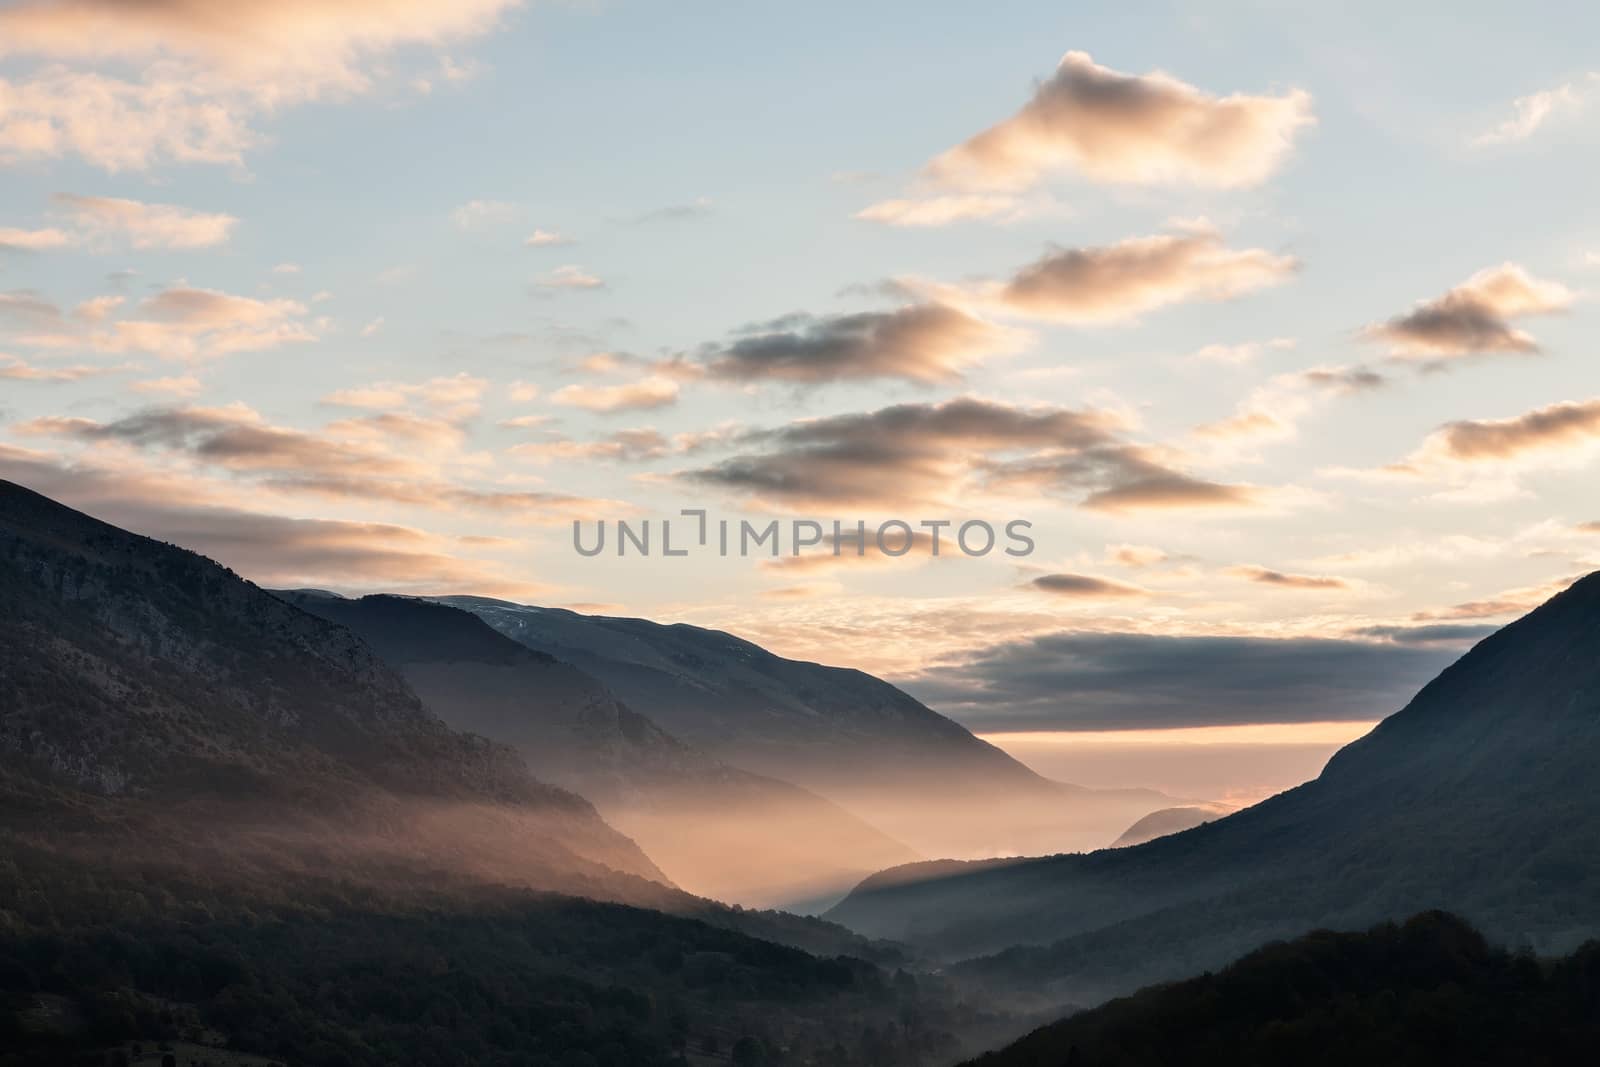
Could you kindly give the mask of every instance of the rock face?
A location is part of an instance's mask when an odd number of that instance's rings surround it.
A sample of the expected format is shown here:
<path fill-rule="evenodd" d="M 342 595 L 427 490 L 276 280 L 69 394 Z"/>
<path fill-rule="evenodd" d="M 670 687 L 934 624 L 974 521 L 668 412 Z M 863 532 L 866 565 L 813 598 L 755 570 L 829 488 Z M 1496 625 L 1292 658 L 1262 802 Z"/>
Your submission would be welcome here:
<path fill-rule="evenodd" d="M 513 750 L 451 729 L 426 709 L 401 676 L 349 629 L 299 610 L 195 553 L 119 530 L 10 483 L 0 482 L 0 791 L 12 800 L 0 825 L 26 833 L 40 827 L 37 809 L 54 807 L 93 836 L 133 819 L 171 850 L 216 849 L 245 862 L 335 852 L 378 866 L 446 866 L 462 875 L 591 892 L 649 893 L 639 880 L 667 881 L 632 842 L 606 824 L 583 798 L 534 780 Z M 509 834 L 515 849 L 491 844 L 498 834 Z"/>
<path fill-rule="evenodd" d="M 1600 575 L 1591 575 L 1476 646 L 1372 732 L 1336 753 L 1319 778 L 1243 811 L 1141 846 L 1004 864 L 914 867 L 883 873 L 859 887 L 829 917 L 880 936 L 902 936 L 957 957 L 1004 951 L 966 966 L 967 974 L 1080 997 L 1210 968 L 1269 938 L 1293 936 L 1317 926 L 1353 927 L 1437 907 L 1459 913 L 1497 939 L 1559 953 L 1600 931 L 1600 793 L 1591 784 L 1600 755 Z"/>
<path fill-rule="evenodd" d="M 687 625 L 664 625 L 640 619 L 594 616 L 473 597 L 451 597 L 442 601 L 469 611 L 517 642 L 576 666 L 679 739 L 733 766 L 793 783 L 828 798 L 927 856 L 995 855 L 1098 847 L 1134 820 L 1174 801 L 1151 790 L 1091 790 L 1047 780 L 894 686 L 860 671 L 786 659 L 731 634 Z"/>
<path fill-rule="evenodd" d="M 574 790 L 594 801 L 608 821 L 630 834 L 676 883 L 694 892 L 744 905 L 805 910 L 832 904 L 860 879 L 877 870 L 916 859 L 916 854 L 837 806 L 802 788 L 735 768 L 674 737 L 620 700 L 589 674 L 546 653 L 519 644 L 468 612 L 440 603 L 410 597 L 370 596 L 354 599 L 303 591 L 278 593 L 301 608 L 355 631 L 409 682 L 429 709 L 450 725 L 514 745 L 539 778 Z"/>

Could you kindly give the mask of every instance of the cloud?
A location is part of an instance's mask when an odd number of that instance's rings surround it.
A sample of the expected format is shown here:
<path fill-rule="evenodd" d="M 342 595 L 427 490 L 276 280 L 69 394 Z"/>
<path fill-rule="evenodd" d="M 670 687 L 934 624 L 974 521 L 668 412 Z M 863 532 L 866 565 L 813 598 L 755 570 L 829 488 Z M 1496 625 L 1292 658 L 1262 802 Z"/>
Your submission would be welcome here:
<path fill-rule="evenodd" d="M 1527 140 L 1550 122 L 1563 118 L 1574 117 L 1587 108 L 1591 95 L 1600 83 L 1600 73 L 1589 73 L 1581 79 L 1517 98 L 1512 103 L 1513 115 L 1471 139 L 1471 144 L 1476 147 L 1488 147 Z"/>
<path fill-rule="evenodd" d="M 336 391 L 323 397 L 321 402 L 328 405 L 364 409 L 384 410 L 416 406 L 426 408 L 447 418 L 460 419 L 476 414 L 479 409 L 482 396 L 489 386 L 489 380 L 459 371 L 456 375 L 436 377 L 422 382 L 381 381 L 367 385 Z"/>
<path fill-rule="evenodd" d="M 1287 280 L 1298 270 L 1298 260 L 1259 249 L 1231 249 L 1214 230 L 1198 230 L 1186 233 L 1130 238 L 1109 246 L 1053 249 L 1006 280 L 962 288 L 907 281 L 906 286 L 958 303 L 963 300 L 1024 317 L 1071 324 L 1097 324 L 1123 322 L 1164 306 L 1196 301 L 1225 301 Z"/>
<path fill-rule="evenodd" d="M 1351 587 L 1348 581 L 1336 577 L 1292 574 L 1257 566 L 1240 566 L 1229 568 L 1228 573 L 1257 583 L 1280 588 L 1300 590 L 1346 590 Z"/>
<path fill-rule="evenodd" d="M 1241 365 L 1252 362 L 1266 352 L 1291 350 L 1297 345 L 1294 338 L 1274 338 L 1264 342 L 1255 341 L 1232 344 L 1210 343 L 1194 351 L 1189 357 L 1197 361 L 1233 365 Z"/>
<path fill-rule="evenodd" d="M 665 222 L 694 220 L 709 216 L 713 207 L 713 201 L 708 197 L 700 196 L 689 202 L 667 205 L 646 211 L 626 221 L 635 225 Z"/>
<path fill-rule="evenodd" d="M 547 441 L 529 442 L 513 446 L 507 450 L 507 454 L 543 462 L 562 460 L 641 462 L 657 459 L 670 454 L 675 450 L 673 442 L 663 434 L 652 428 L 647 427 L 618 431 L 599 440 L 583 442 L 562 438 Z"/>
<path fill-rule="evenodd" d="M 1537 607 L 1565 589 L 1583 576 L 1576 575 L 1545 583 L 1507 590 L 1489 598 L 1467 601 L 1442 609 L 1420 611 L 1411 616 L 1415 622 L 1431 622 L 1465 620 L 1520 615 Z"/>
<path fill-rule="evenodd" d="M 977 730 L 1106 730 L 1262 723 L 1373 720 L 1395 711 L 1457 654 L 1454 650 L 1348 640 L 1066 632 L 1001 643 L 962 656 L 898 683 L 924 701 Z"/>
<path fill-rule="evenodd" d="M 937 182 L 965 187 L 1013 189 L 1029 186 L 1055 171 L 1073 170 L 1096 182 L 1116 184 L 1182 184 L 1224 188 L 1256 186 L 1276 171 L 1288 154 L 1299 129 L 1313 123 L 1310 95 L 1297 89 L 1280 96 L 1212 96 L 1161 71 L 1133 77 L 1096 64 L 1087 53 L 1072 51 L 1018 112 L 934 159 L 925 170 Z"/>
<path fill-rule="evenodd" d="M 1497 627 L 1490 625 L 1441 624 L 1428 625 L 1375 625 L 1362 628 L 1354 632 L 1355 636 L 1384 640 L 1403 645 L 1465 645 L 1475 643 L 1496 631 Z"/>
<path fill-rule="evenodd" d="M 1228 418 L 1196 427 L 1196 436 L 1224 443 L 1291 439 L 1297 434 L 1299 421 L 1331 398 L 1374 390 L 1387 385 L 1387 379 L 1381 374 L 1363 366 L 1318 367 L 1278 376 L 1252 390 Z"/>
<path fill-rule="evenodd" d="M 56 384 L 73 382 L 127 369 L 120 367 L 99 367 L 82 365 L 62 367 L 40 367 L 11 356 L 0 354 L 0 380 L 21 381 Z"/>
<path fill-rule="evenodd" d="M 210 359 L 238 352 L 259 351 L 317 339 L 302 317 L 307 311 L 303 304 L 287 299 L 262 300 L 179 284 L 144 299 L 124 318 L 108 321 L 123 304 L 121 297 L 101 297 L 78 306 L 75 322 L 50 303 L 31 293 L 0 294 L 0 318 L 10 318 L 24 324 L 21 341 L 44 349 L 85 349 L 109 353 L 145 352 L 166 359 Z"/>
<path fill-rule="evenodd" d="M 676 403 L 680 386 L 677 381 L 663 376 L 652 375 L 629 383 L 611 386 L 567 385 L 551 394 L 550 401 L 558 405 L 574 407 L 598 413 L 614 413 L 661 408 Z"/>
<path fill-rule="evenodd" d="M 603 280 L 577 265 L 568 264 L 558 267 L 537 279 L 535 284 L 542 288 L 591 290 L 603 288 L 605 284 Z"/>
<path fill-rule="evenodd" d="M 938 404 L 902 404 L 863 413 L 799 420 L 779 429 L 745 432 L 733 442 L 749 450 L 708 467 L 678 473 L 680 478 L 773 503 L 831 505 L 947 504 L 984 495 L 1034 497 L 1041 494 L 1068 498 L 1087 508 L 1119 513 L 1150 508 L 1247 507 L 1259 502 L 1253 489 L 1204 481 L 1169 465 L 1157 450 L 1125 442 L 1117 433 L 1121 420 L 1102 412 L 1045 407 L 1021 408 L 964 396 Z"/>
<path fill-rule="evenodd" d="M 1369 326 L 1364 332 L 1368 339 L 1390 343 L 1396 357 L 1443 360 L 1494 352 L 1533 353 L 1539 350 L 1534 338 L 1511 325 L 1513 319 L 1562 311 L 1572 303 L 1575 294 L 1558 283 L 1537 279 L 1517 264 L 1509 262 L 1481 271 L 1437 299 L 1419 303 L 1412 310 L 1385 323 Z"/>
<path fill-rule="evenodd" d="M 215 499 L 195 481 L 68 460 L 0 444 L 0 476 L 138 533 L 199 551 L 266 587 L 317 587 L 353 592 L 380 590 L 422 593 L 472 593 L 527 598 L 549 590 L 504 574 L 495 564 L 451 554 L 451 541 L 411 527 L 381 523 L 296 518 L 250 510 Z"/>
<path fill-rule="evenodd" d="M 1029 584 L 1032 588 L 1054 595 L 1077 599 L 1130 598 L 1148 596 L 1150 591 L 1134 585 L 1086 575 L 1065 573 L 1052 573 L 1033 578 Z"/>
<path fill-rule="evenodd" d="M 238 220 L 228 214 L 199 212 L 173 205 L 141 202 L 136 200 L 60 193 L 53 198 L 54 203 L 89 239 L 104 244 L 122 240 L 135 249 L 192 249 L 216 246 L 225 243 Z"/>
<path fill-rule="evenodd" d="M 340 422 L 315 432 L 271 425 L 249 406 L 236 403 L 221 407 L 155 408 L 103 423 L 86 418 L 44 417 L 16 425 L 15 433 L 122 446 L 141 452 L 176 455 L 205 468 L 235 476 L 248 484 L 281 493 L 415 506 L 444 510 L 460 508 L 534 522 L 558 523 L 616 513 L 622 504 L 552 492 L 494 488 L 480 489 L 454 481 L 417 446 L 421 443 L 448 452 L 460 439 L 450 427 L 394 414 Z M 398 438 L 397 446 L 383 437 Z"/>
<path fill-rule="evenodd" d="M 144 170 L 159 162 L 242 165 L 245 152 L 260 143 L 260 136 L 249 127 L 249 118 L 259 108 L 241 101 L 233 91 L 217 91 L 170 65 L 157 65 L 146 71 L 139 82 L 51 66 L 22 82 L 0 78 L 0 163 L 59 158 L 73 154 L 107 171 Z M 5 40 L 4 24 L 0 21 L 0 42 Z"/>
<path fill-rule="evenodd" d="M 524 245 L 530 247 L 548 247 L 569 245 L 575 242 L 558 232 L 541 229 L 535 229 L 533 233 L 524 240 Z"/>
<path fill-rule="evenodd" d="M 930 228 L 970 221 L 1001 221 L 1015 218 L 1020 212 L 1020 204 L 1014 197 L 1000 195 L 969 194 L 914 199 L 892 199 L 873 204 L 853 215 L 856 219 L 897 227 Z"/>
<path fill-rule="evenodd" d="M 1025 342 L 1025 335 L 941 304 L 915 304 L 891 310 L 822 317 L 799 314 L 746 330 L 746 335 L 724 347 L 707 349 L 700 354 L 712 377 L 738 381 L 774 380 L 814 385 L 828 381 L 900 378 L 927 384 L 958 379 L 962 370 L 986 356 L 1017 351 Z"/>
<path fill-rule="evenodd" d="M 451 214 L 452 221 L 460 230 L 471 231 L 496 226 L 502 226 L 516 220 L 522 213 L 522 209 L 519 205 L 501 201 L 474 199 L 455 208 Z"/>
<path fill-rule="evenodd" d="M 1151 546 L 1122 544 L 1109 546 L 1106 550 L 1106 561 L 1130 568 L 1143 568 L 1165 562 L 1171 558 L 1167 551 Z"/>
<path fill-rule="evenodd" d="M 808 573 L 848 568 L 898 566 L 904 567 L 935 558 L 935 539 L 931 532 L 913 531 L 908 542 L 902 531 L 886 535 L 886 543 L 896 551 L 904 544 L 906 548 L 893 554 L 885 553 L 870 527 L 862 537 L 846 524 L 837 538 L 830 532 L 825 533 L 815 549 L 804 554 L 787 556 L 761 562 L 763 569 L 779 571 L 787 574 Z M 959 552 L 959 547 L 952 548 L 952 535 L 948 529 L 941 529 L 938 544 L 938 558 L 946 558 L 952 551 Z"/>
<path fill-rule="evenodd" d="M 381 57 L 403 46 L 435 46 L 487 32 L 517 0 L 231 0 L 224 19 L 208 5 L 185 0 L 23 0 L 0 9 L 0 55 L 92 63 L 123 62 L 143 65 L 141 80 L 131 81 L 49 63 L 24 82 L 0 81 L 0 157 L 49 158 L 74 153 L 107 170 L 142 169 L 161 161 L 241 164 L 244 152 L 261 141 L 251 123 L 283 107 L 328 95 L 364 93 L 389 76 Z"/>
<path fill-rule="evenodd" d="M 1446 424 L 1431 434 L 1409 464 L 1413 466 L 1424 465 L 1430 460 L 1443 460 L 1466 464 L 1536 459 L 1600 441 L 1600 397 L 1588 400 L 1558 402 L 1511 418 L 1482 420 L 1462 420 Z"/>
<path fill-rule="evenodd" d="M 142 380 L 133 383 L 130 387 L 135 392 L 146 394 L 156 394 L 184 398 L 192 397 L 199 394 L 203 388 L 203 384 L 196 376 L 184 375 Z"/>
<path fill-rule="evenodd" d="M 43 228 L 30 230 L 11 227 L 0 227 L 0 250 L 9 251 L 42 251 L 60 248 L 72 244 L 74 240 L 73 236 L 58 228 Z"/>

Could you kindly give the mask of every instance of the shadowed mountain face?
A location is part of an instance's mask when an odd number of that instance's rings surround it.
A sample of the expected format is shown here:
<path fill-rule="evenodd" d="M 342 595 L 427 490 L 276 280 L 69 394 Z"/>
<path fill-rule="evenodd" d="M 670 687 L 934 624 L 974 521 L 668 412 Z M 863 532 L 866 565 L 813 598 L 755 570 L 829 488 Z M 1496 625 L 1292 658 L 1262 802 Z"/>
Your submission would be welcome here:
<path fill-rule="evenodd" d="M 827 907 L 869 872 L 917 859 L 914 853 L 828 801 L 796 786 L 733 768 L 680 741 L 616 699 L 602 684 L 579 669 L 509 639 L 470 613 L 436 602 L 387 595 L 350 599 L 309 592 L 278 593 L 307 611 L 350 628 L 402 675 L 429 708 L 449 725 L 514 745 L 538 778 L 577 791 L 594 802 L 608 821 L 633 837 L 676 883 L 693 892 L 749 906 Z"/>
<path fill-rule="evenodd" d="M 652 897 L 665 878 L 631 841 L 604 823 L 582 797 L 533 781 L 514 751 L 449 729 L 425 709 L 404 681 L 350 631 L 288 605 L 201 556 L 111 527 L 9 483 L 0 482 L 0 786 L 4 828 L 29 837 L 45 827 L 44 810 L 60 818 L 53 841 L 92 852 L 134 823 L 170 853 L 219 851 L 269 863 L 316 864 L 331 853 L 377 868 L 448 866 L 452 875 L 625 897 Z"/>
<path fill-rule="evenodd" d="M 113 528 L 11 484 L 0 483 L 0 964 L 0 1059 L 10 1064 L 104 1062 L 107 1048 L 198 1035 L 264 1054 L 248 1062 L 369 1065 L 677 1064 L 688 1041 L 789 1050 L 801 1063 L 891 1051 L 899 1062 L 956 1056 L 961 1032 L 1010 1037 L 1008 1020 L 962 1005 L 944 982 L 902 980 L 879 967 L 904 962 L 902 953 L 814 919 L 727 908 L 673 889 L 644 855 L 577 795 L 535 781 L 515 751 L 442 724 L 382 657 L 348 628 L 302 611 L 200 556 Z M 476 656 L 481 625 L 439 628 L 423 638 L 451 656 Z M 561 667 L 503 640 L 478 666 Z M 658 731 L 612 707 L 612 724 L 647 747 L 662 742 Z M 392 654 L 407 639 L 404 631 L 379 635 Z"/>
<path fill-rule="evenodd" d="M 785 659 L 730 634 L 687 625 L 663 625 L 644 620 L 593 616 L 472 597 L 449 597 L 441 601 L 470 611 L 517 642 L 575 665 L 677 737 L 733 765 L 789 781 L 827 797 L 920 852 L 931 856 L 980 856 L 1101 847 L 1143 814 L 1170 805 L 1172 799 L 1150 790 L 1091 790 L 1049 781 L 886 682 L 859 671 Z"/>
<path fill-rule="evenodd" d="M 1591 1061 L 1600 1035 L 1600 1014 L 1595 1011 L 1600 979 L 1600 944 L 1590 944 L 1571 957 L 1545 964 L 1490 947 L 1474 929 L 1450 915 L 1429 912 L 1398 926 L 1385 925 L 1360 933 L 1321 932 L 1257 950 L 1219 972 L 1147 990 L 1040 1029 L 1007 1048 L 977 1058 L 969 1067 L 1165 1067 L 1174 1063 L 1202 1067 L 1406 1064 L 1418 1067 L 1515 1064 L 1556 1066 Z"/>
<path fill-rule="evenodd" d="M 1591 784 L 1600 753 L 1600 575 L 1592 575 L 1481 643 L 1371 733 L 1338 752 L 1318 779 L 1229 817 L 1133 848 L 1001 864 L 902 868 L 869 879 L 829 915 L 855 929 L 908 938 L 952 955 L 971 955 L 1024 945 L 963 967 L 969 975 L 1079 998 L 1214 966 L 1256 943 L 1320 926 L 1350 927 L 1435 906 L 1460 913 L 1494 937 L 1562 951 L 1600 929 L 1600 793 Z"/>
<path fill-rule="evenodd" d="M 1226 809 L 1198 806 L 1187 806 L 1157 810 L 1138 820 L 1112 843 L 1111 848 L 1128 847 L 1193 828 L 1215 819 L 1226 813 Z"/>

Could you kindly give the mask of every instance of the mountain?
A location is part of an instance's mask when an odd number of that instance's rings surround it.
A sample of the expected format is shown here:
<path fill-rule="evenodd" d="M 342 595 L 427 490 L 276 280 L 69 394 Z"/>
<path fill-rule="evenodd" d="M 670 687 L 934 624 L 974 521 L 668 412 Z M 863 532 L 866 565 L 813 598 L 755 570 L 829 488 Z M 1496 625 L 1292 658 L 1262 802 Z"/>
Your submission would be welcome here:
<path fill-rule="evenodd" d="M 212 848 L 247 861 L 319 863 L 330 850 L 377 869 L 448 865 L 453 872 L 547 888 L 644 900 L 668 881 L 634 843 L 604 823 L 586 800 L 534 780 L 512 750 L 450 729 L 428 712 L 402 679 L 349 631 L 286 604 L 199 555 L 111 527 L 6 481 L 0 486 L 0 764 L 0 828 L 35 836 L 41 809 L 53 808 L 69 830 L 50 841 L 88 852 L 135 820 L 174 853 Z"/>
<path fill-rule="evenodd" d="M 1351 928 L 1436 907 L 1460 914 L 1498 940 L 1561 952 L 1600 931 L 1600 793 L 1591 786 L 1600 754 L 1600 575 L 1591 575 L 1480 643 L 1369 734 L 1338 751 L 1317 779 L 1225 818 L 1135 847 L 1009 863 L 908 867 L 873 876 L 827 915 L 859 931 L 904 938 L 952 957 L 999 953 L 957 968 L 973 980 L 1010 985 L 1054 998 L 1079 1000 L 1218 965 L 1255 944 L 1319 927 Z"/>
<path fill-rule="evenodd" d="M 1092 790 L 1047 780 L 894 686 L 861 671 L 786 659 L 731 634 L 683 624 L 667 625 L 639 619 L 596 616 L 475 597 L 447 597 L 440 601 L 469 611 L 517 642 L 576 666 L 678 738 L 737 767 L 793 783 L 828 798 L 926 856 L 979 856 L 1100 847 L 1142 814 L 1173 804 L 1172 798 L 1150 790 Z"/>
<path fill-rule="evenodd" d="M 1600 972 L 1600 944 L 1591 943 L 1569 958 L 1545 962 L 1490 947 L 1479 933 L 1454 916 L 1428 912 L 1399 925 L 1387 924 L 1359 933 L 1320 932 L 1258 949 L 1219 972 L 1149 989 L 1040 1029 L 1008 1047 L 972 1060 L 968 1067 L 1203 1067 L 1404 1064 L 1420 1067 L 1496 1067 L 1503 1064 L 1556 1066 L 1591 1061 L 1600 1038 L 1600 1014 L 1594 1010 Z"/>
<path fill-rule="evenodd" d="M 616 698 L 600 682 L 571 665 L 517 643 L 461 609 L 421 599 L 380 595 L 349 599 L 326 593 L 298 591 L 277 594 L 305 610 L 351 629 L 403 676 L 427 707 L 449 725 L 513 745 L 539 779 L 574 790 L 594 802 L 607 821 L 632 837 L 675 883 L 695 893 L 748 906 L 805 909 L 830 905 L 872 871 L 917 859 L 914 853 L 834 804 L 793 785 L 733 768 L 678 740 Z"/>
<path fill-rule="evenodd" d="M 1157 838 L 1190 829 L 1212 820 L 1224 813 L 1223 809 L 1203 806 L 1186 806 L 1161 809 L 1141 818 L 1120 835 L 1109 847 L 1118 848 L 1141 844 Z"/>
<path fill-rule="evenodd" d="M 576 794 L 536 781 L 513 749 L 450 728 L 432 714 L 395 669 L 349 628 L 305 612 L 196 554 L 109 526 L 10 483 L 0 483 L 0 1053 L 0 1064 L 116 1062 L 113 1047 L 171 1045 L 215 1062 L 511 1067 L 529 1063 L 669 1067 L 690 1047 L 772 1058 L 785 1048 L 801 1063 L 892 1057 L 901 1062 L 957 1057 L 964 1033 L 1016 1032 L 1004 1015 L 966 1005 L 943 979 L 895 971 L 906 955 L 813 919 L 723 907 L 676 890 L 643 853 Z"/>

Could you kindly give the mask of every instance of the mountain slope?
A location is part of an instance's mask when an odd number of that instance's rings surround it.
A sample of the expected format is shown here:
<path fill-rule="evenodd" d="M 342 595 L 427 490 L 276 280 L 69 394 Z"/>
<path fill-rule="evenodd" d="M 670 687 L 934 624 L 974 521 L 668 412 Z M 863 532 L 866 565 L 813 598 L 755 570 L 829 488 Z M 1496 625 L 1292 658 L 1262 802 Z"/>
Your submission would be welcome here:
<path fill-rule="evenodd" d="M 1591 1060 L 1600 1029 L 1595 1001 L 1600 969 L 1600 944 L 1590 944 L 1570 958 L 1544 963 L 1491 948 L 1475 930 L 1448 914 L 1432 913 L 1358 933 L 1321 932 L 1261 948 L 1216 973 L 1146 990 L 1038 1030 L 1010 1046 L 972 1060 L 970 1067 L 1162 1067 L 1178 1063 L 1200 1067 L 1404 1064 L 1426 1067 L 1571 1064 Z"/>
<path fill-rule="evenodd" d="M 292 607 L 199 555 L 116 529 L 8 482 L 0 482 L 0 748 L 0 828 L 31 836 L 49 809 L 79 832 L 55 839 L 90 852 L 134 823 L 169 850 L 215 849 L 264 863 L 319 862 L 330 850 L 381 868 L 446 867 L 460 875 L 603 895 L 650 896 L 665 878 L 632 842 L 605 824 L 582 797 L 535 782 L 511 750 L 449 729 L 425 709 L 401 679 L 349 631 Z"/>
<path fill-rule="evenodd" d="M 734 635 L 682 624 L 665 625 L 638 619 L 594 616 L 473 597 L 448 597 L 441 601 L 469 610 L 514 640 L 577 666 L 674 735 L 734 765 L 797 784 L 834 801 L 922 853 L 939 856 L 972 856 L 1100 847 L 1141 815 L 1172 804 L 1172 799 L 1150 790 L 1089 790 L 1048 780 L 888 683 L 859 671 L 785 659 Z"/>
<path fill-rule="evenodd" d="M 430 709 L 450 725 L 514 745 L 538 778 L 575 790 L 596 803 L 607 820 L 633 837 L 676 883 L 694 892 L 748 906 L 802 908 L 814 901 L 829 905 L 870 872 L 916 859 L 915 854 L 826 800 L 792 785 L 732 768 L 673 738 L 577 668 L 515 642 L 466 611 L 430 601 L 392 596 L 343 597 L 305 592 L 277 594 L 312 613 L 350 628 L 402 675 Z"/>
<path fill-rule="evenodd" d="M 1114 848 L 1129 847 L 1196 827 L 1214 819 L 1225 813 L 1225 809 L 1199 806 L 1186 806 L 1158 810 L 1141 818 L 1120 835 L 1109 847 Z"/>
<path fill-rule="evenodd" d="M 1458 912 L 1497 938 L 1562 951 L 1600 929 L 1600 794 L 1589 784 L 1600 755 L 1600 575 L 1592 575 L 1481 643 L 1371 733 L 1338 752 L 1317 779 L 1234 815 L 1132 848 L 998 865 L 900 869 L 869 879 L 829 915 L 859 931 L 902 936 L 952 955 L 972 955 L 1022 945 L 964 966 L 970 976 L 1080 997 L 1216 965 L 1255 943 L 1321 926 L 1349 927 L 1436 907 Z"/>

